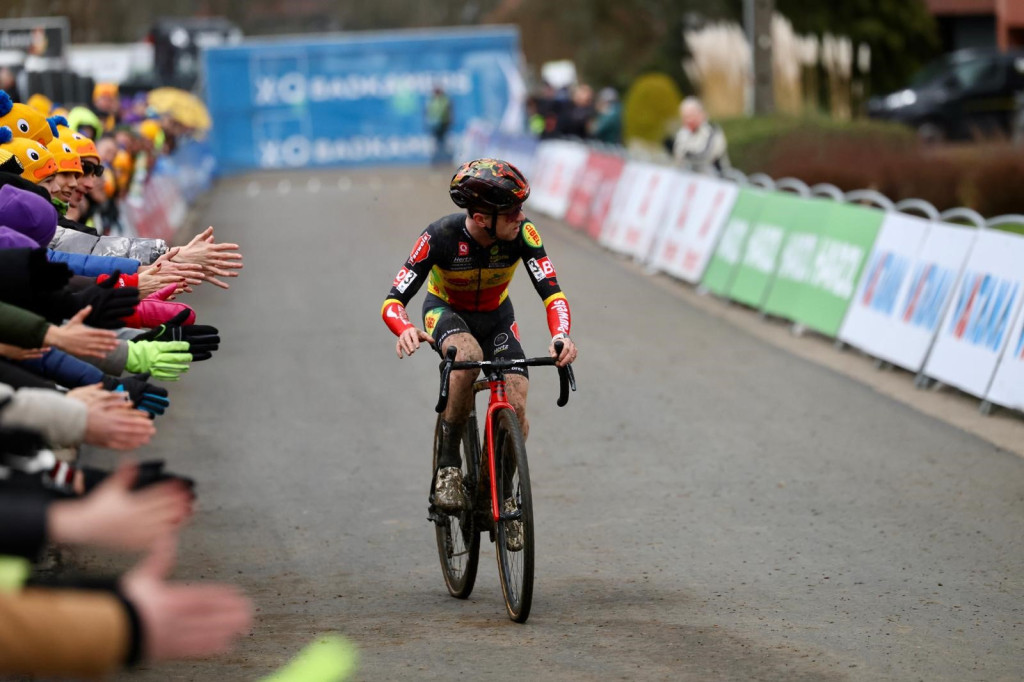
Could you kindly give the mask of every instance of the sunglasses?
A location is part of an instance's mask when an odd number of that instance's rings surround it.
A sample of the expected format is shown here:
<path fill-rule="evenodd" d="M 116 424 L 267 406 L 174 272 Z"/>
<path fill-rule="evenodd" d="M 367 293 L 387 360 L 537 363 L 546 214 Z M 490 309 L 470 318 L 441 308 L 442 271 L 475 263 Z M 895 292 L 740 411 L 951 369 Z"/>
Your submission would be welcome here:
<path fill-rule="evenodd" d="M 106 168 L 101 164 L 97 164 L 89 162 L 83 162 L 82 167 L 83 173 L 87 176 L 91 174 L 97 177 L 102 177 Z"/>

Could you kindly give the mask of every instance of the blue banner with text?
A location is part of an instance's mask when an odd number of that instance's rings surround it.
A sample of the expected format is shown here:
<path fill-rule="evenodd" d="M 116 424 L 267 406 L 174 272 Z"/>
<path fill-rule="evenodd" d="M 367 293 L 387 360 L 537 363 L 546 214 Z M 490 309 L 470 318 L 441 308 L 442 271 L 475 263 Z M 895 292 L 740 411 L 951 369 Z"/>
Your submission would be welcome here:
<path fill-rule="evenodd" d="M 435 154 L 436 139 L 428 122 L 428 103 L 436 88 L 442 89 L 451 102 L 450 144 L 452 149 L 470 121 L 481 120 L 501 129 L 521 128 L 524 87 L 521 76 L 519 38 L 515 27 L 471 30 L 408 31 L 334 34 L 302 40 L 247 41 L 237 46 L 213 47 L 204 51 L 207 102 L 215 125 L 210 137 L 220 172 L 325 166 L 428 162 Z"/>

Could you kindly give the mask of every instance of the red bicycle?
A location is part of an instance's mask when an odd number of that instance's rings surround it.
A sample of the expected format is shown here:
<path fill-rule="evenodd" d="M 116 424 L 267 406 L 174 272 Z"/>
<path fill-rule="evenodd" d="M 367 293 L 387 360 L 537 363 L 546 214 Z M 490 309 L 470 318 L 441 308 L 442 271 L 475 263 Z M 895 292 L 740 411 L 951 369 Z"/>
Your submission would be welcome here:
<path fill-rule="evenodd" d="M 477 572 L 481 533 L 486 530 L 495 544 L 500 581 L 507 613 L 513 621 L 521 623 L 527 620 L 531 608 L 534 577 L 534 521 L 528 465 L 524 440 L 516 413 L 506 398 L 504 370 L 516 366 L 542 366 L 555 364 L 555 357 L 455 362 L 456 348 L 450 347 L 441 366 L 441 386 L 436 412 L 442 413 L 447 405 L 450 373 L 454 370 L 484 370 L 486 378 L 473 384 L 474 393 L 490 390 L 482 446 L 479 435 L 475 407 L 470 413 L 461 444 L 463 484 L 470 502 L 469 508 L 453 514 L 443 512 L 433 505 L 433 481 L 430 493 L 429 519 L 434 522 L 437 546 L 446 586 L 453 597 L 464 599 L 471 595 Z M 569 390 L 577 390 L 571 365 L 559 368 L 560 394 L 557 403 L 560 407 L 567 403 Z M 439 417 L 434 440 L 434 471 L 437 466 L 441 430 Z M 556 352 L 561 353 L 561 343 L 556 341 Z"/>

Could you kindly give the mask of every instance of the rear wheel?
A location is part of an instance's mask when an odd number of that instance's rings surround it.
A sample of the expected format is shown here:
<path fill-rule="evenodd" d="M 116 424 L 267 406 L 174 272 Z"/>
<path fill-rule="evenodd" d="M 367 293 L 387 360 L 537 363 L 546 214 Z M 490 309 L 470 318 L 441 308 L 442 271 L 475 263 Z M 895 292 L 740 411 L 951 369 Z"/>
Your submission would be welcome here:
<path fill-rule="evenodd" d="M 532 497 L 525 446 L 518 419 L 513 409 L 504 408 L 495 412 L 495 465 L 497 493 L 501 516 L 497 524 L 496 543 L 500 580 L 508 615 L 515 622 L 525 622 L 529 616 L 532 600 L 534 573 L 534 528 L 532 508 Z"/>
<path fill-rule="evenodd" d="M 471 508 L 452 515 L 433 509 L 437 547 L 446 586 L 452 596 L 463 599 L 470 595 L 474 586 L 479 557 L 480 535 L 475 523 L 473 507 L 476 503 L 478 447 L 476 422 L 475 417 L 471 415 L 466 425 L 461 445 L 462 476 Z M 432 471 L 436 473 L 440 438 L 440 416 L 435 429 L 433 467 Z"/>

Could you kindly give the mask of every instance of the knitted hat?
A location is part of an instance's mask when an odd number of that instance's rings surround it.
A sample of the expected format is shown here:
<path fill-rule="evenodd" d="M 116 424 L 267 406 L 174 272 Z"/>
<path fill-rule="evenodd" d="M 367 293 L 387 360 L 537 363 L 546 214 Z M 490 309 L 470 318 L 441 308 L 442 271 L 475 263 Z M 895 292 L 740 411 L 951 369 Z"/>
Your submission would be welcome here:
<path fill-rule="evenodd" d="M 55 159 L 59 172 L 69 172 L 81 175 L 83 171 L 81 160 L 81 156 L 66 142 L 56 137 L 47 147 Z"/>
<path fill-rule="evenodd" d="M 33 240 L 35 246 L 45 246 L 51 241 L 56 231 L 59 216 L 50 201 L 49 194 L 46 190 L 20 178 L 11 178 L 12 182 L 0 186 L 0 225 L 5 225 Z"/>
<path fill-rule="evenodd" d="M 57 163 L 52 154 L 45 146 L 33 140 L 19 137 L 13 137 L 9 128 L 5 126 L 0 126 L 0 148 L 13 153 L 18 159 L 23 169 L 21 176 L 30 181 L 37 183 L 58 171 Z"/>
<path fill-rule="evenodd" d="M 8 227 L 0 225 L 0 249 L 6 250 L 16 248 L 40 248 L 38 244 L 30 238 Z"/>
<path fill-rule="evenodd" d="M 86 107 L 82 106 L 77 106 L 70 110 L 67 116 L 69 127 L 77 132 L 81 126 L 88 126 L 92 128 L 97 135 L 103 131 L 103 125 L 100 119 L 93 111 Z"/>
<path fill-rule="evenodd" d="M 9 127 L 14 136 L 36 140 L 44 145 L 49 143 L 54 137 L 51 129 L 45 117 L 33 108 L 21 103 L 13 103 L 9 95 L 4 91 L 0 90 L 0 126 Z"/>
<path fill-rule="evenodd" d="M 82 157 L 94 157 L 99 158 L 99 153 L 93 140 L 72 130 L 68 125 L 67 119 L 61 116 L 54 116 L 47 119 L 56 126 L 58 139 L 67 144 L 78 154 Z"/>
<path fill-rule="evenodd" d="M 26 105 L 36 110 L 46 116 L 50 115 L 53 105 L 52 100 L 40 93 L 35 93 L 28 98 Z"/>
<path fill-rule="evenodd" d="M 155 142 L 158 136 L 163 132 L 160 123 L 153 119 L 147 119 L 139 123 L 138 128 L 139 134 L 152 142 Z"/>
<path fill-rule="evenodd" d="M 115 83 L 103 82 L 105 83 L 96 83 L 94 87 L 93 96 L 94 101 L 99 98 L 104 96 L 111 97 L 117 97 L 119 93 L 119 86 Z"/>

